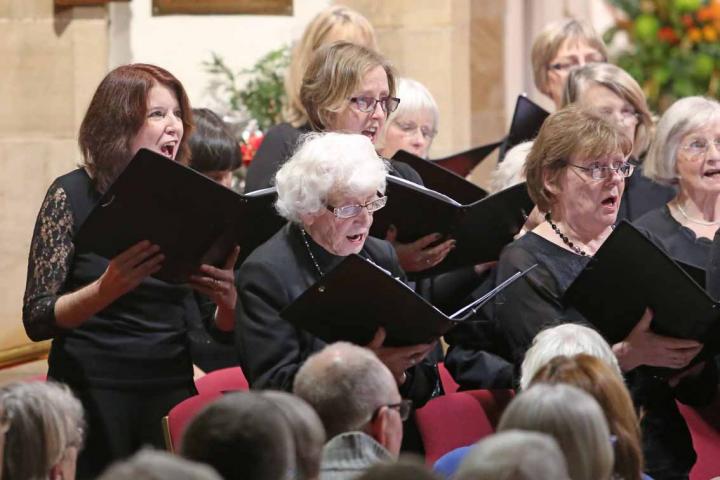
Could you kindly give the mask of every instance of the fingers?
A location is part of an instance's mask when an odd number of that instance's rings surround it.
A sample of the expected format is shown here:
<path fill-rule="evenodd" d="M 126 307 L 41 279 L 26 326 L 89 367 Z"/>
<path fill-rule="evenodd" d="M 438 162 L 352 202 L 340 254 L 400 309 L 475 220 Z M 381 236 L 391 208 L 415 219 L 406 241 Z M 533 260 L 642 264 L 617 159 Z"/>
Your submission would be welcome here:
<path fill-rule="evenodd" d="M 397 228 L 393 225 L 391 224 L 388 228 L 385 239 L 391 243 L 395 243 L 397 236 Z"/>
<path fill-rule="evenodd" d="M 125 250 L 113 258 L 112 261 L 119 265 L 126 265 L 133 266 L 139 264 L 138 258 L 145 256 L 145 258 L 150 254 L 159 251 L 159 247 L 150 243 L 149 241 L 143 240 Z"/>
<path fill-rule="evenodd" d="M 424 236 L 417 240 L 411 243 L 410 246 L 415 250 L 424 250 L 427 246 L 443 237 L 440 233 L 433 233 L 428 235 Z"/>
<path fill-rule="evenodd" d="M 659 335 L 655 335 L 655 341 L 659 347 L 668 350 L 695 350 L 699 351 L 702 347 L 702 344 L 694 340 L 688 339 L 683 339 L 671 337 L 667 337 Z"/>
<path fill-rule="evenodd" d="M 379 327 L 376 332 L 373 338 L 365 347 L 371 350 L 377 350 L 381 348 L 385 340 L 386 336 L 386 332 L 383 327 Z"/>
<path fill-rule="evenodd" d="M 237 261 L 240 252 L 240 248 L 239 246 L 235 246 L 235 247 L 226 260 L 225 264 L 224 265 L 224 270 L 233 270 Z"/>
<path fill-rule="evenodd" d="M 650 326 L 653 316 L 653 312 L 648 308 L 646 308 L 642 316 L 636 325 L 633 329 L 633 332 L 648 331 L 650 330 Z"/>

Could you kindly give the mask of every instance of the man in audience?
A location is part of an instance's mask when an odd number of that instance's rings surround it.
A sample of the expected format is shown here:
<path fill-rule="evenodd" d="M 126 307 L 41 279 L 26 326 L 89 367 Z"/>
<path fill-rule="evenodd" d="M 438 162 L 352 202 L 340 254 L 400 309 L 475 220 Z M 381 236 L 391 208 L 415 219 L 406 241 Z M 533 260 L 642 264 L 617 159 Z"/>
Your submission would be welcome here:
<path fill-rule="evenodd" d="M 268 400 L 259 393 L 253 392 L 240 392 L 226 395 L 212 403 L 198 414 L 187 427 L 182 439 L 181 454 L 188 459 L 208 464 L 214 468 L 225 480 L 279 480 L 288 478 L 295 469 L 292 435 L 286 419 L 276 404 Z"/>
<path fill-rule="evenodd" d="M 138 452 L 131 457 L 115 463 L 106 470 L 98 480 L 158 480 L 162 479 L 183 480 L 221 480 L 221 478 L 211 467 L 187 460 L 175 455 L 166 452 L 149 449 L 145 449 Z"/>
<path fill-rule="evenodd" d="M 347 343 L 335 343 L 310 357 L 299 370 L 294 382 L 294 392 L 314 407 L 322 421 L 329 439 L 323 450 L 321 466 L 321 480 L 342 480 L 356 477 L 373 465 L 382 462 L 394 461 L 399 452 L 403 434 L 402 423 L 409 413 L 410 403 L 401 399 L 397 385 L 390 371 L 370 350 Z"/>

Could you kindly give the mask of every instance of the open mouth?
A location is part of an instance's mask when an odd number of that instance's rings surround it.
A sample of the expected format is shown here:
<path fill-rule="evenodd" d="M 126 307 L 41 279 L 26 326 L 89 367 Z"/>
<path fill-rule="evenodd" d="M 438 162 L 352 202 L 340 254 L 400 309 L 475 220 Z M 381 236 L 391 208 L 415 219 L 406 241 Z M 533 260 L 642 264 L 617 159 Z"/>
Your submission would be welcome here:
<path fill-rule="evenodd" d="M 364 237 L 364 234 L 360 233 L 358 234 L 352 235 L 348 235 L 346 238 L 351 242 L 356 243 L 362 241 Z"/>
<path fill-rule="evenodd" d="M 375 142 L 374 141 L 377 131 L 377 127 L 372 127 L 362 131 L 361 134 L 366 136 L 371 139 L 371 141 Z"/>
<path fill-rule="evenodd" d="M 712 169 L 703 173 L 703 176 L 713 178 L 713 177 L 717 177 L 720 173 L 720 169 Z"/>
<path fill-rule="evenodd" d="M 612 207 L 614 208 L 617 205 L 618 201 L 618 197 L 614 195 L 611 195 L 602 200 L 602 202 L 601 202 L 603 206 Z"/>
<path fill-rule="evenodd" d="M 174 158 L 174 154 L 176 146 L 176 142 L 169 142 L 160 146 L 160 149 L 161 153 L 169 158 Z"/>

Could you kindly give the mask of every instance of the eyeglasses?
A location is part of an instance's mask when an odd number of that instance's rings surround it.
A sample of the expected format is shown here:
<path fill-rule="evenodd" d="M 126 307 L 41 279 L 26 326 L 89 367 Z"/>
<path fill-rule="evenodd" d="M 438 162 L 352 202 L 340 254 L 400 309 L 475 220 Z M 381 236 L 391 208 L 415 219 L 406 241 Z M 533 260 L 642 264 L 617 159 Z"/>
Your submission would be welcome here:
<path fill-rule="evenodd" d="M 400 102 L 400 99 L 396 97 L 383 97 L 379 99 L 372 97 L 363 96 L 361 97 L 355 97 L 349 98 L 350 102 L 354 103 L 359 111 L 366 113 L 374 112 L 378 103 L 380 104 L 383 111 L 388 114 L 396 110 Z"/>
<path fill-rule="evenodd" d="M 681 146 L 682 149 L 688 152 L 691 156 L 696 157 L 704 157 L 708 153 L 710 149 L 710 145 L 713 144 L 716 150 L 716 151 L 720 152 L 720 138 L 717 138 L 711 141 L 707 139 L 701 138 L 691 139 L 687 144 Z"/>
<path fill-rule="evenodd" d="M 610 165 L 601 165 L 597 162 L 589 167 L 574 164 L 566 161 L 565 163 L 568 165 L 589 173 L 590 178 L 594 180 L 600 180 L 609 177 L 613 173 L 619 173 L 622 177 L 626 178 L 632 175 L 634 168 L 634 164 L 624 161 L 618 161 L 614 162 Z"/>
<path fill-rule="evenodd" d="M 619 117 L 621 122 L 624 124 L 633 123 L 631 124 L 636 124 L 639 122 L 640 116 L 635 109 L 627 105 L 618 111 L 610 107 L 603 107 L 596 110 L 599 115 L 606 119 L 611 119 L 614 117 Z"/>
<path fill-rule="evenodd" d="M 413 403 L 411 399 L 402 399 L 400 403 L 388 404 L 382 405 L 375 410 L 371 418 L 371 422 L 375 420 L 379 414 L 380 410 L 384 407 L 397 410 L 399 414 L 402 421 L 406 421 L 409 417 L 410 413 L 412 409 Z"/>
<path fill-rule="evenodd" d="M 405 136 L 411 136 L 415 134 L 415 132 L 419 130 L 423 138 L 427 141 L 431 140 L 437 135 L 437 131 L 432 128 L 425 126 L 420 126 L 413 122 L 400 122 L 396 121 L 395 123 Z"/>
<path fill-rule="evenodd" d="M 367 209 L 368 213 L 372 214 L 374 212 L 384 207 L 387 202 L 387 196 L 383 196 L 379 191 L 377 194 L 379 198 L 368 202 L 364 204 L 348 205 L 337 207 L 326 206 L 326 208 L 338 218 L 342 219 L 346 219 L 354 217 L 360 214 L 363 208 Z"/>
<path fill-rule="evenodd" d="M 600 55 L 592 55 L 587 56 L 583 59 L 576 57 L 562 61 L 553 62 L 548 65 L 548 68 L 560 72 L 567 72 L 572 69 L 576 67 L 584 65 L 590 63 L 601 63 L 606 61 L 606 59 Z"/>

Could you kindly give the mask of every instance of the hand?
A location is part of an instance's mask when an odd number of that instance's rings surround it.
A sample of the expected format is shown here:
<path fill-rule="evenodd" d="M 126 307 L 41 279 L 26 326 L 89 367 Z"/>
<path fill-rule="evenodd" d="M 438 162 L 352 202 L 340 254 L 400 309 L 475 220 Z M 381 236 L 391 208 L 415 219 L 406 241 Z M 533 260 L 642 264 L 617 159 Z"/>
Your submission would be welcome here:
<path fill-rule="evenodd" d="M 686 370 L 680 372 L 672 376 L 668 380 L 668 384 L 673 388 L 677 386 L 683 379 L 698 376 L 702 372 L 706 365 L 706 361 L 703 361 L 698 363 L 692 367 Z"/>
<path fill-rule="evenodd" d="M 455 248 L 456 241 L 452 239 L 447 240 L 433 247 L 428 248 L 429 245 L 442 238 L 442 234 L 436 233 L 427 235 L 411 243 L 404 244 L 396 241 L 397 235 L 397 229 L 391 225 L 386 235 L 386 240 L 392 243 L 397 253 L 400 264 L 404 271 L 409 272 L 416 272 L 425 270 L 433 267 L 443 261 L 450 251 Z"/>
<path fill-rule="evenodd" d="M 703 346 L 698 341 L 668 337 L 656 334 L 649 329 L 653 315 L 650 310 L 646 309 L 643 315 L 626 339 L 616 344 L 612 348 L 618 360 L 623 371 L 629 371 L 641 365 L 672 368 L 677 369 L 685 366 L 699 353 Z"/>
<path fill-rule="evenodd" d="M 476 275 L 480 276 L 484 274 L 485 272 L 490 270 L 496 266 L 497 265 L 497 261 L 489 261 L 491 262 L 487 262 L 479 264 L 474 265 L 474 270 L 476 274 Z"/>
<path fill-rule="evenodd" d="M 234 268 L 240 252 L 240 247 L 236 246 L 230 254 L 222 268 L 218 268 L 210 265 L 204 264 L 200 266 L 199 274 L 191 275 L 188 283 L 195 290 L 207 296 L 217 305 L 219 310 L 234 310 L 237 302 L 237 292 L 235 284 L 235 279 Z"/>
<path fill-rule="evenodd" d="M 152 244 L 148 241 L 144 240 L 132 246 L 112 259 L 105 271 L 98 280 L 98 290 L 102 298 L 106 299 L 110 303 L 121 296 L 137 287 L 146 277 L 160 270 L 164 257 L 160 252 L 159 246 Z"/>
<path fill-rule="evenodd" d="M 393 375 L 398 385 L 402 385 L 406 379 L 405 371 L 419 363 L 435 346 L 436 342 L 403 347 L 387 347 L 383 346 L 386 336 L 386 332 L 383 327 L 379 327 L 372 340 L 365 346 L 374 352 L 382 362 L 386 365 Z"/>

